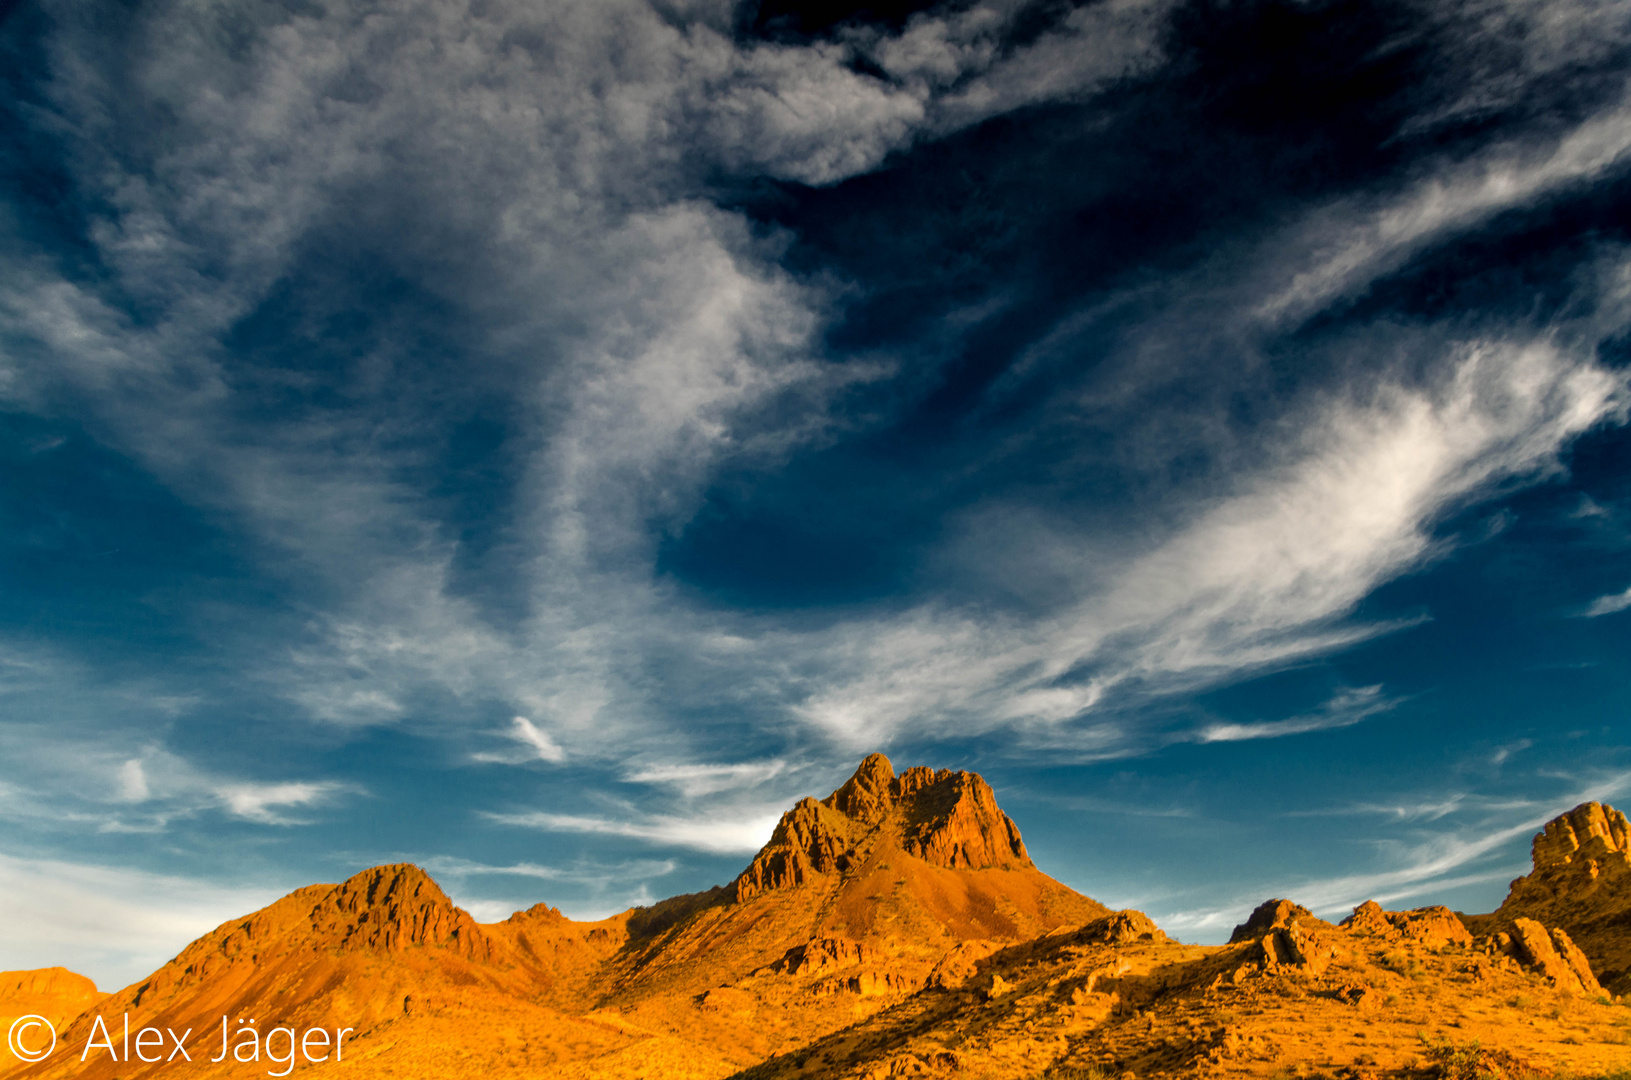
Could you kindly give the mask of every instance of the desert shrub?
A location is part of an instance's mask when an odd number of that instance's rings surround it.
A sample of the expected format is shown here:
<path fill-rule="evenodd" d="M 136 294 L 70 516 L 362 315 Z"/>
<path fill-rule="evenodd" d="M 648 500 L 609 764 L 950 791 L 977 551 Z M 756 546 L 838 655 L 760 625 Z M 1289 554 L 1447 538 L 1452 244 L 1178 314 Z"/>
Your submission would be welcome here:
<path fill-rule="evenodd" d="M 1045 1074 L 1046 1080 L 1111 1080 L 1110 1074 L 1098 1063 L 1087 1063 L 1087 1064 L 1055 1066 Z"/>
<path fill-rule="evenodd" d="M 1430 1071 L 1441 1080 L 1517 1080 L 1534 1075 L 1534 1071 L 1523 1062 L 1508 1051 L 1482 1047 L 1476 1040 L 1458 1044 L 1448 1040 L 1437 1042 L 1420 1035 L 1424 1046 L 1424 1052 Z"/>

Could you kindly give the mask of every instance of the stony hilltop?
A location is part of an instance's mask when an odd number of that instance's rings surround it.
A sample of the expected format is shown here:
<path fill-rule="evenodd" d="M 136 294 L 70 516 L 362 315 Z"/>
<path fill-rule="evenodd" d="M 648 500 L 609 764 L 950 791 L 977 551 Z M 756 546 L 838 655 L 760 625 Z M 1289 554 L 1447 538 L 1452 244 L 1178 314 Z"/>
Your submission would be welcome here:
<path fill-rule="evenodd" d="M 377 866 L 336 885 L 311 885 L 200 938 L 151 976 L 110 996 L 62 969 L 0 976 L 0 1008 L 51 1015 L 69 1052 L 6 1070 L 14 1078 L 258 1075 L 269 1063 L 218 1062 L 223 1014 L 237 1028 L 348 1029 L 344 1061 L 299 1062 L 297 1072 L 428 1078 L 498 1073 L 522 1077 L 779 1078 L 1206 1076 L 1453 1077 L 1605 1073 L 1631 1065 L 1631 1014 L 1598 983 L 1626 972 L 1626 818 L 1610 808 L 1588 803 L 1556 819 L 1535 840 L 1535 867 L 1494 914 L 1469 917 L 1439 907 L 1397 912 L 1366 902 L 1336 925 L 1285 899 L 1263 903 L 1222 947 L 1177 944 L 1140 912 L 1113 912 L 1039 871 L 987 782 L 972 773 L 914 768 L 899 772 L 875 754 L 826 799 L 804 798 L 783 815 L 770 841 L 729 884 L 585 924 L 541 904 L 497 924 L 478 924 L 415 865 Z M 97 1018 L 128 1014 L 133 1025 L 195 1030 L 192 1061 L 78 1060 Z"/>
<path fill-rule="evenodd" d="M 1507 898 L 1495 913 L 1468 920 L 1481 928 L 1525 917 L 1564 929 L 1585 952 L 1603 985 L 1618 994 L 1631 989 L 1631 827 L 1622 811 L 1590 801 L 1550 821 L 1532 841 L 1533 872 L 1512 882 Z"/>

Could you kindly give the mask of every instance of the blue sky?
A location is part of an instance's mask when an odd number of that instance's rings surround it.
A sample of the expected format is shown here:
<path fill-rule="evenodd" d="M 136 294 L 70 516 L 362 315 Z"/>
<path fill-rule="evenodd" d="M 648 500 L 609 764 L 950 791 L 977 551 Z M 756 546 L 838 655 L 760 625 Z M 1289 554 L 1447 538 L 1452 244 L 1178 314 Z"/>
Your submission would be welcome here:
<path fill-rule="evenodd" d="M 1285 894 L 1332 916 L 1365 899 L 1492 909 L 1542 820 L 1583 800 L 1626 798 L 1631 578 L 1631 8 L 1597 0 L 1133 0 L 830 4 L 688 0 L 74 3 L 12 0 L 0 36 L 0 968 L 66 964 L 114 987 L 148 972 L 203 930 L 298 886 L 390 860 L 418 860 L 482 919 L 543 900 L 587 916 L 729 880 L 795 797 L 829 792 L 866 753 L 986 774 L 1046 871 L 1107 903 L 1144 909 L 1181 938 L 1216 942 L 1260 899 Z"/>

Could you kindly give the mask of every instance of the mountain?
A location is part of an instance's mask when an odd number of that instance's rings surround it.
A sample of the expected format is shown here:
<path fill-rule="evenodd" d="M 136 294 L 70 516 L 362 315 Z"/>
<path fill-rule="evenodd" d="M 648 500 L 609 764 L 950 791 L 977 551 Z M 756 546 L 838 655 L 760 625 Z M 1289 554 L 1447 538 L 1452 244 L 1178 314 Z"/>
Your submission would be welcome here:
<path fill-rule="evenodd" d="M 1221 947 L 1175 943 L 1141 912 L 1114 912 L 1041 873 L 986 781 L 971 773 L 914 768 L 899 772 L 875 754 L 826 799 L 804 798 L 782 816 L 769 842 L 732 882 L 592 922 L 575 922 L 543 903 L 495 924 L 477 924 L 416 865 L 375 866 L 339 884 L 312 885 L 201 937 L 149 977 L 110 996 L 62 969 L 0 975 L 0 1004 L 68 1018 L 52 1059 L 8 1070 L 6 1080 L 81 1077 L 91 1080 L 281 1074 L 297 1037 L 318 1039 L 308 1073 L 423 1079 L 480 1075 L 685 1080 L 878 1080 L 906 1076 L 1002 1079 L 1226 1074 L 1514 1080 L 1530 1073 L 1603 1074 L 1627 1062 L 1625 1009 L 1605 996 L 1591 965 L 1614 953 L 1625 860 L 1625 817 L 1590 803 L 1556 819 L 1536 841 L 1536 866 L 1495 914 L 1464 917 L 1441 907 L 1389 912 L 1369 901 L 1336 926 L 1287 899 L 1264 902 Z M 148 1061 L 128 1055 L 123 1020 L 128 1013 L 133 1050 L 151 1026 Z M 180 1038 L 191 1060 L 164 1056 Z"/>
<path fill-rule="evenodd" d="M 719 1077 L 843 1027 L 918 990 L 932 975 L 1033 936 L 1102 916 L 1108 909 L 1039 872 L 986 781 L 971 773 L 915 768 L 896 775 L 887 758 L 875 754 L 824 800 L 804 799 L 783 815 L 769 843 L 731 884 L 590 923 L 577 922 L 542 904 L 496 924 L 477 924 L 417 866 L 378 866 L 337 885 L 312 885 L 199 938 L 153 975 L 111 996 L 62 1031 L 62 1045 L 81 1048 L 96 1034 L 96 1015 L 115 1023 L 128 1011 L 133 1028 L 192 1030 L 192 1059 L 145 1063 L 97 1051 L 82 1065 L 77 1054 L 19 1070 L 17 1076 L 112 1077 L 223 1075 L 244 1066 L 206 1060 L 220 1053 L 223 1014 L 234 1046 L 241 1018 L 259 1030 L 348 1029 L 344 1064 L 349 1074 L 467 1075 L 481 1069 L 529 1068 L 553 1075 Z"/>
<path fill-rule="evenodd" d="M 1631 990 L 1631 826 L 1622 812 L 1597 802 L 1586 802 L 1553 819 L 1532 839 L 1532 873 L 1512 881 L 1506 901 L 1491 915 L 1470 917 L 1469 924 L 1486 931 L 1524 917 L 1563 928 L 1585 953 L 1604 986 L 1619 994 Z"/>

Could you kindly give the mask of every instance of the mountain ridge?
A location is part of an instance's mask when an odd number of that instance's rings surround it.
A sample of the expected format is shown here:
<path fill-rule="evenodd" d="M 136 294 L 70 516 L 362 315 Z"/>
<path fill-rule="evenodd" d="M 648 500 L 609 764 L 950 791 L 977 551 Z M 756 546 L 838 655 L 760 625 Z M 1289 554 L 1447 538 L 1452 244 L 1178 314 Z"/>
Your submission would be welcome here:
<path fill-rule="evenodd" d="M 1404 1029 L 1423 1020 L 1410 1009 L 1450 1007 L 1475 1029 L 1502 1008 L 1544 997 L 1554 1012 L 1520 1047 L 1523 1061 L 1596 1062 L 1566 1032 L 1610 1030 L 1617 1017 L 1592 971 L 1615 954 L 1628 824 L 1613 808 L 1585 803 L 1551 821 L 1533 843 L 1535 866 L 1493 914 L 1469 917 L 1438 906 L 1392 913 L 1369 901 L 1335 925 L 1286 898 L 1260 904 L 1222 947 L 1175 943 L 1142 912 L 1116 912 L 1041 873 L 989 785 L 978 774 L 914 767 L 897 774 L 884 755 L 871 755 L 826 799 L 803 798 L 782 815 L 770 840 L 730 883 L 583 923 L 541 903 L 495 923 L 477 923 L 414 864 L 374 866 L 335 884 L 310 885 L 203 935 L 146 979 L 103 997 L 60 1028 L 63 1045 L 84 1046 L 99 1014 L 225 1039 L 227 1019 L 347 1032 L 348 1075 L 436 1077 L 502 1069 L 549 1077 L 719 1079 L 729 1075 L 831 1080 L 984 1072 L 995 1078 L 1078 1068 L 1113 1074 L 1265 1073 L 1330 1049 L 1313 1026 L 1361 1016 L 1387 1052 L 1356 1056 L 1352 1080 L 1380 1069 L 1416 1078 L 1424 1067 Z M 134 1080 L 162 1066 L 104 1057 L 81 1063 L 57 1057 L 7 1076 Z M 1201 1017 L 1234 1015 L 1232 1002 L 1277 1020 L 1231 1023 L 1196 1037 Z M 204 1060 L 163 1065 L 178 1076 L 225 1076 L 237 1066 Z"/>

